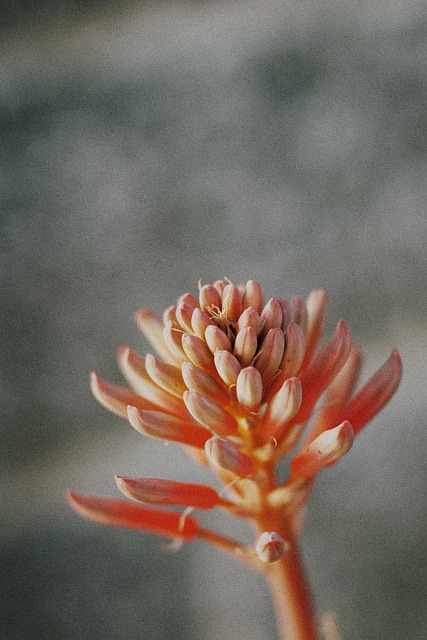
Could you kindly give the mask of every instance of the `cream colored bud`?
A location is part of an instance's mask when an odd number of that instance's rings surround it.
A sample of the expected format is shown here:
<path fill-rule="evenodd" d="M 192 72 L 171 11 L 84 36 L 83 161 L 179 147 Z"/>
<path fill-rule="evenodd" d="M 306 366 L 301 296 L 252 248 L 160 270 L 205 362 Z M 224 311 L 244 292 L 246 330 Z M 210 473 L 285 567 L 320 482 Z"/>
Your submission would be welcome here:
<path fill-rule="evenodd" d="M 246 367 L 240 371 L 237 380 L 236 389 L 238 402 L 251 411 L 257 412 L 259 410 L 262 398 L 263 388 L 261 376 L 258 370 L 253 367 Z"/>
<path fill-rule="evenodd" d="M 205 450 L 208 458 L 214 465 L 243 477 L 249 476 L 253 469 L 253 463 L 251 459 L 240 451 L 238 447 L 233 443 L 225 439 L 218 436 L 214 436 L 207 441 L 205 445 Z"/>
<path fill-rule="evenodd" d="M 265 563 L 270 563 L 275 562 L 281 558 L 285 552 L 286 548 L 286 544 L 283 538 L 277 532 L 264 532 L 256 539 L 255 548 L 256 552 L 260 560 Z"/>
<path fill-rule="evenodd" d="M 235 356 L 225 350 L 215 351 L 214 358 L 216 369 L 220 377 L 229 387 L 236 384 L 237 377 L 241 369 L 241 365 Z"/>

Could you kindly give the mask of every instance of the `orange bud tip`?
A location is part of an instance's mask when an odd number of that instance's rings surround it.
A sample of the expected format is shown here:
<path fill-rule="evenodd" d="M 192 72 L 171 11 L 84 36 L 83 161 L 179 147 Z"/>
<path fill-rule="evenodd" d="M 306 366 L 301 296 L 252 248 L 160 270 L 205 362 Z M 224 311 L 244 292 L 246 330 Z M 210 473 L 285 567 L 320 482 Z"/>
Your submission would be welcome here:
<path fill-rule="evenodd" d="M 283 538 L 277 532 L 263 532 L 257 539 L 255 545 L 255 550 L 260 560 L 265 563 L 270 563 L 278 561 L 282 557 L 286 550 L 286 544 Z"/>

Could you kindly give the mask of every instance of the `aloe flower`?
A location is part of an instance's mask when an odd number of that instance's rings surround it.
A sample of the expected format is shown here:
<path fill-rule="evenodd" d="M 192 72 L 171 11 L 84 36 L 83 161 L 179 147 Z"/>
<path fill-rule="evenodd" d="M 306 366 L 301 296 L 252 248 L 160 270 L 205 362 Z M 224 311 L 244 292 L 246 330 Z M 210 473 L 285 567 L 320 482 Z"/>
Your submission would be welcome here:
<path fill-rule="evenodd" d="M 135 315 L 139 327 L 158 354 L 142 357 L 126 346 L 118 350 L 118 364 L 131 389 L 111 384 L 92 373 L 92 392 L 102 405 L 126 420 L 143 435 L 181 444 L 194 462 L 208 466 L 221 485 L 221 490 L 204 485 L 152 477 L 116 477 L 117 486 L 130 500 L 69 493 L 70 504 L 84 516 L 104 524 L 143 530 L 182 542 L 200 539 L 223 549 L 264 573 L 272 593 L 280 637 L 284 640 L 314 640 L 320 637 L 298 549 L 298 538 L 302 530 L 304 510 L 318 472 L 334 464 L 350 450 L 355 436 L 384 406 L 396 390 L 401 376 L 401 360 L 395 349 L 385 363 L 360 389 L 356 390 L 362 363 L 361 351 L 352 344 L 350 331 L 345 321 L 340 321 L 329 340 L 321 347 L 328 298 L 323 290 L 313 291 L 306 300 L 271 298 L 265 305 L 261 285 L 252 280 L 239 287 L 223 280 L 199 287 L 198 298 L 186 293 L 160 317 L 144 308 Z M 247 519 L 254 528 L 254 543 L 250 546 L 203 527 L 194 511 L 221 509 L 234 516 Z M 282 478 L 277 465 L 284 456 L 290 460 L 288 477 Z"/>

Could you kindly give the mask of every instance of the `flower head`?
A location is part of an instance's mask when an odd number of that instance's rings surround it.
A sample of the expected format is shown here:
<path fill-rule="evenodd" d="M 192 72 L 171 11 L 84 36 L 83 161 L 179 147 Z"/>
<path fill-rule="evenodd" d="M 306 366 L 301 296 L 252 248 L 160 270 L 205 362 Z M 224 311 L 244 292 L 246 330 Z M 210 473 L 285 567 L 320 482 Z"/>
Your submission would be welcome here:
<path fill-rule="evenodd" d="M 138 325 L 157 353 L 144 358 L 125 346 L 118 350 L 118 364 L 131 389 L 113 385 L 92 373 L 92 392 L 102 405 L 130 422 L 136 430 L 147 436 L 182 444 L 193 459 L 208 466 L 225 487 L 220 493 L 208 486 L 158 478 L 116 478 L 119 489 L 136 502 L 69 493 L 70 501 L 77 510 L 89 518 L 111 525 L 137 528 L 186 541 L 197 537 L 252 558 L 243 545 L 203 528 L 191 514 L 163 508 L 176 505 L 198 509 L 221 508 L 236 516 L 248 518 L 260 535 L 266 531 L 266 549 L 274 558 L 283 552 L 282 537 L 294 541 L 301 528 L 301 515 L 315 477 L 323 468 L 333 465 L 351 448 L 355 436 L 384 406 L 396 390 L 401 376 L 401 360 L 395 349 L 386 363 L 356 392 L 362 361 L 359 349 L 352 345 L 350 331 L 345 321 L 340 321 L 330 339 L 321 347 L 326 314 L 327 298 L 324 291 L 314 290 L 306 300 L 273 298 L 264 303 L 262 287 L 252 279 L 240 287 L 222 279 L 211 285 L 200 286 L 198 298 L 186 293 L 160 317 L 144 308 L 135 315 Z M 284 456 L 290 457 L 290 475 L 284 479 L 278 478 L 277 465 Z"/>

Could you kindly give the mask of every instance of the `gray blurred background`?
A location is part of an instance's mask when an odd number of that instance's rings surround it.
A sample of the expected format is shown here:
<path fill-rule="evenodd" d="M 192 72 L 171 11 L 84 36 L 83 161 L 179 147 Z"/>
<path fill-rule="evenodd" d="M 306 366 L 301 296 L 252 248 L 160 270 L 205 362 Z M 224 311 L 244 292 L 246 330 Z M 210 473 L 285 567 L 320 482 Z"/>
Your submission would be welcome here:
<path fill-rule="evenodd" d="M 280 1 L 92 3 L 57 1 L 2 0 L 0 79 L 1 105 L 1 387 L 2 409 L 0 461 L 1 535 L 0 637 L 9 640 L 176 640 L 274 640 L 276 631 L 267 593 L 260 577 L 197 542 L 174 554 L 164 552 L 161 541 L 149 535 L 104 528 L 79 519 L 63 501 L 66 488 L 118 496 L 113 477 L 116 473 L 202 480 L 209 476 L 193 466 L 179 449 L 143 439 L 125 422 L 105 412 L 90 396 L 87 377 L 91 369 L 118 383 L 114 349 L 124 342 L 143 354 L 148 347 L 133 324 L 133 312 L 143 305 L 160 312 L 185 291 L 196 292 L 199 277 L 205 282 L 225 276 L 236 282 L 259 278 L 269 296 L 307 295 L 312 288 L 325 287 L 330 295 L 329 332 L 340 317 L 346 318 L 366 356 L 366 375 L 371 374 L 397 345 L 406 369 L 397 397 L 360 437 L 348 457 L 318 480 L 310 506 L 302 545 L 319 612 L 336 611 L 345 640 L 422 640 L 426 638 L 426 342 L 427 10 L 424 2 L 312 2 Z M 223 526 L 236 536 L 245 535 L 235 522 Z"/>

